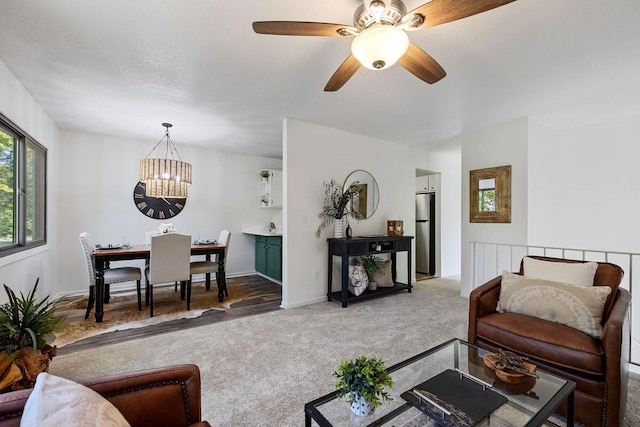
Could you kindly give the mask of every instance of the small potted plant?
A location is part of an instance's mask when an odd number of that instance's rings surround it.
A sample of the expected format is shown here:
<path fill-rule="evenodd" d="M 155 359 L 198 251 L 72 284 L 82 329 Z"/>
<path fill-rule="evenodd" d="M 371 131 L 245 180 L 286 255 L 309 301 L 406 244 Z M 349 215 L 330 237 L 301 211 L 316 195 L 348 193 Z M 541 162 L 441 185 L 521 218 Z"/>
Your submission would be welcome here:
<path fill-rule="evenodd" d="M 324 182 L 325 196 L 322 211 L 318 216 L 322 221 L 316 232 L 316 237 L 320 237 L 322 230 L 330 224 L 334 222 L 334 237 L 342 237 L 342 219 L 347 215 L 351 215 L 359 220 L 360 217 L 357 212 L 353 211 L 351 201 L 358 193 L 357 187 L 359 182 L 355 181 L 345 190 L 342 185 L 338 184 L 333 178 L 328 182 Z"/>
<path fill-rule="evenodd" d="M 352 411 L 357 415 L 366 416 L 373 412 L 376 406 L 381 406 L 384 400 L 393 400 L 384 389 L 393 387 L 393 381 L 386 369 L 384 362 L 374 356 L 370 357 L 362 355 L 354 360 L 346 360 L 341 362 L 338 369 L 332 374 L 339 379 L 336 387 L 338 390 L 338 397 L 342 397 L 348 394 L 348 401 L 351 405 Z"/>
<path fill-rule="evenodd" d="M 268 179 L 270 175 L 270 172 L 267 170 L 262 170 L 260 173 L 262 181 L 263 182 L 268 182 Z"/>
<path fill-rule="evenodd" d="M 369 278 L 369 284 L 368 288 L 371 290 L 377 290 L 377 285 L 374 279 L 375 277 L 375 273 L 384 268 L 385 266 L 385 260 L 381 258 L 374 255 L 365 255 L 360 257 L 360 262 L 363 266 Z"/>
<path fill-rule="evenodd" d="M 21 292 L 19 297 L 15 295 L 14 291 L 4 284 L 4 288 L 9 300 L 7 303 L 0 305 L 0 391 L 21 389 L 33 387 L 37 375 L 41 372 L 48 372 L 49 363 L 56 354 L 57 348 L 46 344 L 46 340 L 54 332 L 62 328 L 63 319 L 55 315 L 53 303 L 48 301 L 48 297 L 37 302 L 35 297 L 38 279 L 33 288 L 25 297 Z"/>

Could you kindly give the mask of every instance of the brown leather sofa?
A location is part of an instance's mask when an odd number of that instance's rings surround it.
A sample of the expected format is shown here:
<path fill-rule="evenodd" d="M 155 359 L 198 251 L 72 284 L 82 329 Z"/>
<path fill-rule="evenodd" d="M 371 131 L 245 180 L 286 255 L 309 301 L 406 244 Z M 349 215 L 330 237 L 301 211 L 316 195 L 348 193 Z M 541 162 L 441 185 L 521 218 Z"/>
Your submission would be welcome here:
<path fill-rule="evenodd" d="M 630 322 L 629 318 L 630 294 L 626 289 L 618 288 L 623 276 L 622 268 L 610 263 L 598 263 L 593 285 L 612 287 L 612 291 L 605 304 L 602 324 L 604 331 L 603 339 L 597 339 L 575 329 L 556 323 L 516 313 L 497 313 L 496 306 L 500 294 L 501 276 L 497 277 L 472 291 L 470 295 L 468 341 L 493 352 L 500 349 L 510 350 L 527 357 L 541 369 L 576 382 L 575 403 L 575 416 L 577 421 L 587 426 L 621 426 L 626 407 L 630 345 Z M 558 262 L 584 262 L 557 258 L 532 256 L 537 259 Z M 565 414 L 567 409 L 563 404 L 558 412 Z M 519 275 L 524 271 L 521 261 Z"/>
<path fill-rule="evenodd" d="M 162 426 L 171 427 L 175 426 L 210 427 L 209 423 L 201 420 L 200 372 L 196 365 L 177 365 L 149 370 L 119 374 L 80 381 L 80 383 L 96 391 L 112 403 L 122 414 L 132 427 L 143 426 Z M 20 425 L 23 409 L 32 389 L 23 390 L 0 394 L 0 427 Z"/>

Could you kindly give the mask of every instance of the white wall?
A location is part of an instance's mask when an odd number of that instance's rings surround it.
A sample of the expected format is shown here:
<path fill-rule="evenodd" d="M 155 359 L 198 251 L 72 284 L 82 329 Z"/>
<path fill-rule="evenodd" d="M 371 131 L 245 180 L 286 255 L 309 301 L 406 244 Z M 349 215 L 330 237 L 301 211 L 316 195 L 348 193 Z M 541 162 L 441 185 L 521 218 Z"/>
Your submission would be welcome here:
<path fill-rule="evenodd" d="M 640 227 L 637 222 L 640 209 L 638 162 L 640 158 L 640 145 L 637 140 L 640 133 L 640 116 L 627 119 L 607 122 L 564 131 L 553 131 L 536 124 L 537 131 L 545 136 L 536 138 L 529 145 L 529 190 L 530 194 L 528 239 L 530 244 L 574 248 L 594 249 L 627 252 L 640 252 Z"/>
<path fill-rule="evenodd" d="M 456 139 L 444 143 L 439 147 L 433 148 L 427 151 L 423 149 L 414 148 L 410 150 L 410 157 L 414 165 L 413 170 L 420 169 L 439 172 L 438 189 L 436 193 L 436 240 L 437 244 L 436 251 L 436 275 L 443 277 L 460 275 L 461 267 L 461 155 L 459 143 Z M 415 211 L 411 218 L 415 220 Z"/>
<path fill-rule="evenodd" d="M 55 226 L 58 217 L 57 194 L 58 170 L 56 166 L 58 162 L 58 130 L 53 122 L 21 84 L 6 67 L 4 63 L 0 60 L 0 112 L 36 140 L 47 149 L 47 159 L 48 163 L 47 178 L 49 184 L 47 196 L 47 220 L 48 244 L 39 248 L 0 258 L 0 283 L 5 284 L 10 287 L 16 292 L 28 292 L 39 277 L 39 297 L 49 294 L 55 286 L 56 263 L 52 261 L 51 247 L 55 246 Z M 6 301 L 5 291 L 0 291 L 0 302 Z"/>
<path fill-rule="evenodd" d="M 461 207 L 462 222 L 461 293 L 467 297 L 472 288 L 471 279 L 472 267 L 470 249 L 470 241 L 521 244 L 527 243 L 528 209 L 528 165 L 527 150 L 529 130 L 527 117 L 490 127 L 463 133 L 460 137 L 462 157 Z M 471 223 L 469 219 L 469 174 L 471 170 L 500 166 L 511 165 L 511 219 L 511 223 Z"/>
<path fill-rule="evenodd" d="M 409 150 L 406 146 L 287 118 L 284 125 L 285 135 L 285 204 L 286 208 L 285 229 L 285 270 L 283 280 L 287 283 L 282 305 L 290 307 L 326 300 L 327 286 L 327 238 L 332 236 L 332 229 L 325 230 L 319 239 L 314 235 L 320 222 L 318 217 L 324 197 L 323 182 L 333 178 L 342 183 L 351 171 L 358 169 L 368 170 L 375 178 L 380 188 L 380 205 L 372 218 L 358 222 L 351 221 L 354 236 L 366 234 L 385 234 L 387 219 L 405 219 L 405 235 L 413 235 L 414 227 L 407 219 L 413 218 L 415 188 L 414 183 L 415 169 L 409 168 Z M 406 253 L 398 253 L 398 266 L 406 263 Z M 404 269 L 398 268 L 398 280 L 407 280 Z M 319 271 L 319 279 L 313 279 L 313 271 Z"/>
<path fill-rule="evenodd" d="M 144 233 L 158 228 L 161 223 L 172 222 L 179 232 L 187 234 L 199 234 L 200 238 L 217 238 L 219 231 L 227 227 L 232 233 L 226 271 L 230 275 L 254 272 L 254 237 L 240 233 L 247 226 L 267 226 L 270 219 L 281 225 L 281 210 L 258 208 L 258 192 L 259 170 L 265 168 L 281 169 L 282 160 L 242 155 L 192 147 L 180 146 L 178 138 L 172 135 L 182 159 L 193 165 L 193 180 L 185 208 L 180 214 L 169 220 L 157 220 L 146 217 L 138 211 L 133 202 L 133 190 L 138 181 L 138 165 L 157 141 L 152 135 L 148 141 L 135 141 L 75 132 L 61 132 L 60 158 L 65 160 L 61 166 L 59 203 L 64 214 L 54 229 L 59 242 L 60 280 L 55 290 L 60 293 L 86 292 L 88 284 L 78 236 L 83 231 L 89 232 L 97 243 L 120 243 L 123 235 L 128 236 L 132 244 L 144 242 Z"/>

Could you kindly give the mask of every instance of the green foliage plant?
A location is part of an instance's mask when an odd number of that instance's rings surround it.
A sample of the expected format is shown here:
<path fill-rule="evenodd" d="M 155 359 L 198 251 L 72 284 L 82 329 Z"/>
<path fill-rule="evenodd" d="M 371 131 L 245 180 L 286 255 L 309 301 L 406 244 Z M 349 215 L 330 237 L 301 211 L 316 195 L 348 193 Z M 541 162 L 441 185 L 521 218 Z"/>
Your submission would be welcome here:
<path fill-rule="evenodd" d="M 367 273 L 370 277 L 373 275 L 379 270 L 383 269 L 385 265 L 385 260 L 381 258 L 374 255 L 364 255 L 360 257 L 360 262 L 363 266 Z"/>
<path fill-rule="evenodd" d="M 261 171 L 261 177 L 266 178 L 268 178 L 270 176 L 270 172 L 268 170 L 265 170 Z"/>
<path fill-rule="evenodd" d="M 30 347 L 35 351 L 45 346 L 47 338 L 54 332 L 60 329 L 63 324 L 63 319 L 55 315 L 54 303 L 48 301 L 48 297 L 36 302 L 35 296 L 39 280 L 37 279 L 32 290 L 25 297 L 21 292 L 19 298 L 5 283 L 4 288 L 10 301 L 0 306 L 0 353 L 10 354 L 19 349 Z"/>
<path fill-rule="evenodd" d="M 384 400 L 393 400 L 384 389 L 393 387 L 393 381 L 386 368 L 384 362 L 374 356 L 370 357 L 365 355 L 361 355 L 354 360 L 346 360 L 341 362 L 338 368 L 333 374 L 339 380 L 336 385 L 338 392 L 338 397 L 342 397 L 349 394 L 348 401 L 351 404 L 356 400 L 357 396 L 361 396 L 366 400 L 375 406 L 381 406 Z"/>
<path fill-rule="evenodd" d="M 322 211 L 318 216 L 322 221 L 316 232 L 316 237 L 320 237 L 321 231 L 336 220 L 341 220 L 344 216 L 349 215 L 359 218 L 358 213 L 352 209 L 351 201 L 358 193 L 357 187 L 360 181 L 354 181 L 345 191 L 342 185 L 338 184 L 333 178 L 328 182 L 323 183 L 325 194 Z"/>

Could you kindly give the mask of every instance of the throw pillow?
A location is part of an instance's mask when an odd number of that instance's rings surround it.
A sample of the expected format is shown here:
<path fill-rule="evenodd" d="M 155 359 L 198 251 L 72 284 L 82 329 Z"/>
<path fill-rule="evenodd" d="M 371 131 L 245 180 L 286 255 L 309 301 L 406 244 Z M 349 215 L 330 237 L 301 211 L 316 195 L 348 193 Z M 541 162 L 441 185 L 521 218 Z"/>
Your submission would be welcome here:
<path fill-rule="evenodd" d="M 497 308 L 499 312 L 513 312 L 527 315 L 562 324 L 581 331 L 596 338 L 602 338 L 603 329 L 601 324 L 604 306 L 611 289 L 607 286 L 596 286 L 588 287 L 526 277 L 504 271 L 502 275 L 501 291 Z"/>
<path fill-rule="evenodd" d="M 528 257 L 523 257 L 523 276 L 541 279 L 576 285 L 587 286 L 593 286 L 595 273 L 598 266 L 597 262 L 575 263 L 568 263 L 540 260 Z"/>
<path fill-rule="evenodd" d="M 375 281 L 378 287 L 393 287 L 394 284 L 391 273 L 391 260 L 385 260 L 384 267 L 378 270 L 371 275 L 373 276 L 368 279 L 371 281 Z"/>
<path fill-rule="evenodd" d="M 67 427 L 102 426 L 117 427 L 130 425 L 118 410 L 107 400 L 93 390 L 78 383 L 43 372 L 38 375 L 32 392 L 26 402 L 20 424 L 21 427 L 52 427 L 63 426 Z"/>
<path fill-rule="evenodd" d="M 363 265 L 357 264 L 355 265 L 349 265 L 349 281 L 348 288 L 351 293 L 357 296 L 361 295 L 367 288 L 369 283 L 368 277 Z"/>

